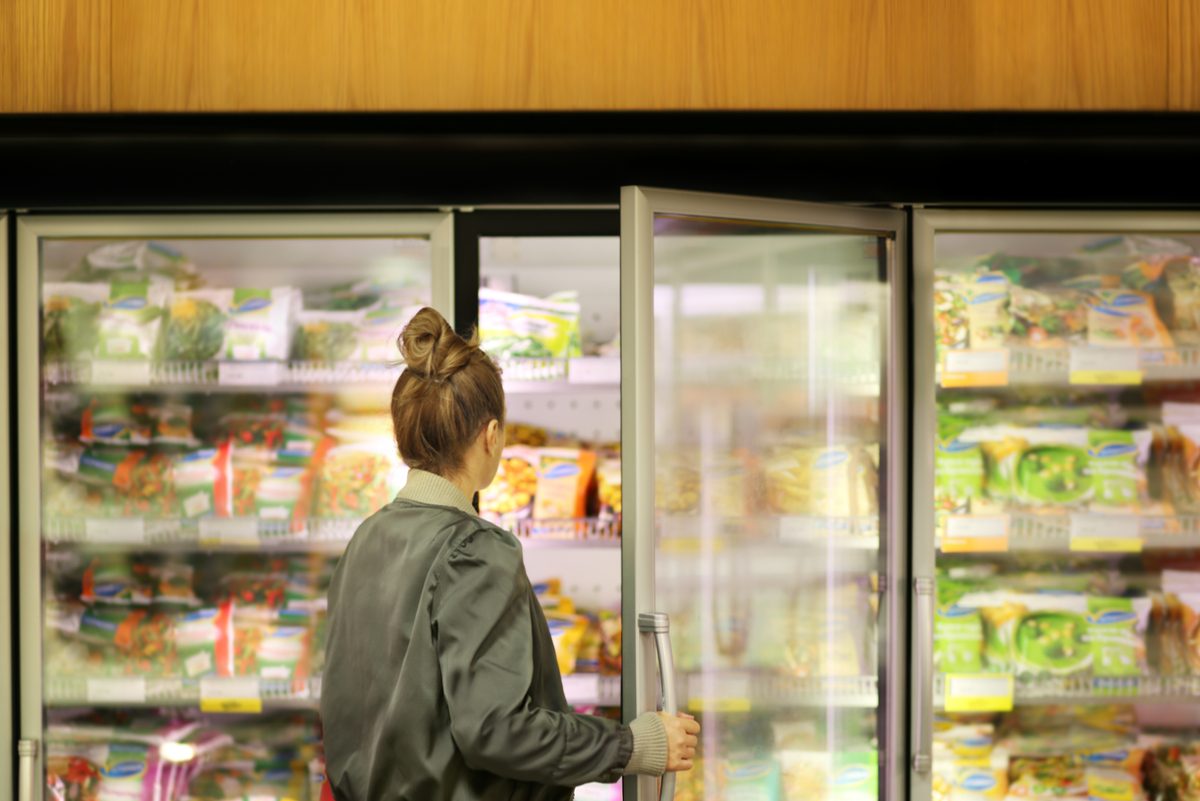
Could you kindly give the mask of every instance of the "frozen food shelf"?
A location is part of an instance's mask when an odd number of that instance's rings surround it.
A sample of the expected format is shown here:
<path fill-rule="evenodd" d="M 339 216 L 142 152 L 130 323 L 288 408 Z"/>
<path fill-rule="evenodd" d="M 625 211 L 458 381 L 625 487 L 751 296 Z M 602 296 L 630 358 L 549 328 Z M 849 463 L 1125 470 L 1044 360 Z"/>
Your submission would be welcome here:
<path fill-rule="evenodd" d="M 703 358 L 683 358 L 676 367 L 680 383 L 724 386 L 751 383 L 774 383 L 837 387 L 851 394 L 873 396 L 879 394 L 882 374 L 880 363 L 848 360 L 834 356 L 805 360 L 765 357 L 747 359 L 744 353 L 721 356 L 707 355 Z"/>
<path fill-rule="evenodd" d="M 865 517 L 836 517 L 791 515 L 754 517 L 746 516 L 707 517 L 699 514 L 672 514 L 659 516 L 659 535 L 661 541 L 678 550 L 688 550 L 690 544 L 697 546 L 710 536 L 716 542 L 725 542 L 728 547 L 748 547 L 756 545 L 800 545 L 819 549 L 877 551 L 880 543 L 879 517 L 875 516 Z"/>
<path fill-rule="evenodd" d="M 877 708 L 879 703 L 878 684 L 876 676 L 820 677 L 803 678 L 752 671 L 730 671 L 687 673 L 682 676 L 681 693 L 689 709 L 696 711 L 750 711 L 757 708 L 775 709 L 809 707 Z"/>
<path fill-rule="evenodd" d="M 228 392 L 269 391 L 339 392 L 354 388 L 387 389 L 393 384 L 404 367 L 393 363 L 281 361 L 241 362 L 208 361 L 204 362 L 95 362 L 47 363 L 43 375 L 46 383 L 53 386 L 64 385 L 86 386 L 90 389 L 134 390 L 154 388 Z"/>
<path fill-rule="evenodd" d="M 117 707 L 196 707 L 204 709 L 210 704 L 228 704 L 229 711 L 257 711 L 256 706 L 266 709 L 315 708 L 319 697 L 319 686 L 308 680 L 271 680 L 247 678 L 215 678 L 205 679 L 121 677 L 52 676 L 45 677 L 43 691 L 46 706 L 57 707 L 94 706 Z"/>
<path fill-rule="evenodd" d="M 527 519 L 500 524 L 514 533 L 526 548 L 537 547 L 620 547 L 620 520 L 589 518 L 569 518 L 542 520 Z"/>
<path fill-rule="evenodd" d="M 292 531 L 289 522 L 256 518 L 151 519 L 135 517 L 113 517 L 109 518 L 46 518 L 43 527 L 44 540 L 55 545 L 80 545 L 96 550 L 116 550 L 147 549 L 157 551 L 269 551 L 292 552 L 326 551 L 340 553 L 359 521 L 315 519 L 308 521 L 308 529 L 297 532 Z M 331 531 L 345 536 L 328 536 Z"/>
<path fill-rule="evenodd" d="M 498 362 L 502 372 L 506 392 L 510 394 L 556 394 L 604 389 L 619 390 L 620 382 L 620 361 L 618 357 L 580 357 L 568 359 L 503 359 Z"/>
<path fill-rule="evenodd" d="M 943 552 L 1062 552 L 1095 553 L 1146 550 L 1200 549 L 1200 515 L 1145 515 L 1087 512 L 1056 512 L 1052 513 L 1018 513 L 957 518 L 948 521 L 947 528 L 952 535 L 957 528 L 963 536 L 939 537 L 937 545 Z"/>
<path fill-rule="evenodd" d="M 1013 705 L 1026 706 L 1095 703 L 1174 704 L 1200 704 L 1200 677 L 1142 677 L 1108 678 L 1079 677 L 1075 678 L 1054 678 L 1035 680 L 1017 680 L 1013 686 Z M 936 707 L 942 709 L 945 705 L 943 675 L 938 675 L 935 680 L 934 701 Z"/>
<path fill-rule="evenodd" d="M 998 351 L 953 351 L 954 386 L 968 386 L 993 387 L 1007 385 L 1089 386 L 1122 385 L 1132 383 L 1200 380 L 1200 345 L 1183 345 L 1170 348 L 1111 348 L 1080 346 L 1076 347 L 1043 348 L 1015 346 Z M 939 376 L 939 383 L 946 386 L 949 382 Z"/>

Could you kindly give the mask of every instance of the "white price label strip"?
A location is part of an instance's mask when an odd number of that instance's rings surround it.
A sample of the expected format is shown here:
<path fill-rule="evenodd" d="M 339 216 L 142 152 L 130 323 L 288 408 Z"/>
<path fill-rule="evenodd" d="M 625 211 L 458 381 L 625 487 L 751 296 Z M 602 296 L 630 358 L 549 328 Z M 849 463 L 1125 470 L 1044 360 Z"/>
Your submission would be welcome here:
<path fill-rule="evenodd" d="M 255 543 L 259 541 L 258 528 L 258 522 L 256 518 L 237 517 L 238 518 L 202 518 L 199 523 L 199 536 L 201 544 L 246 543 Z"/>
<path fill-rule="evenodd" d="M 138 518 L 94 518 L 85 520 L 85 537 L 88 542 L 98 543 L 131 544 L 143 543 L 146 539 L 146 528 L 144 519 Z"/>
<path fill-rule="evenodd" d="M 151 380 L 151 366 L 149 361 L 92 361 L 90 380 L 92 384 L 103 385 L 133 385 L 140 386 L 149 385 Z"/>
<path fill-rule="evenodd" d="M 89 703 L 104 703 L 143 704 L 146 699 L 146 683 L 144 679 L 138 678 L 93 678 L 87 680 L 86 698 Z"/>
<path fill-rule="evenodd" d="M 284 372 L 284 365 L 278 362 L 252 362 L 220 362 L 218 370 L 218 380 L 221 385 L 241 386 L 256 385 L 276 385 L 282 383 Z"/>
<path fill-rule="evenodd" d="M 1005 348 L 994 350 L 949 350 L 945 351 L 941 381 L 944 387 L 999 386 L 1008 385 L 1009 353 Z"/>
<path fill-rule="evenodd" d="M 206 678 L 201 680 L 200 691 L 200 708 L 203 713 L 259 713 L 263 710 L 258 677 L 240 677 L 238 678 Z"/>
<path fill-rule="evenodd" d="M 1014 683 L 1012 674 L 946 674 L 944 686 L 945 690 L 944 705 L 946 711 L 959 712 L 1011 711 L 1013 707 Z"/>
<path fill-rule="evenodd" d="M 1086 552 L 1141 552 L 1143 545 L 1143 540 L 1140 529 L 1140 520 L 1138 516 L 1125 514 L 1073 514 L 1070 519 L 1070 550 Z"/>
<path fill-rule="evenodd" d="M 946 534 L 941 544 L 943 552 L 1002 552 L 1008 550 L 1009 527 L 1010 520 L 1008 515 L 952 515 L 946 519 Z"/>
<path fill-rule="evenodd" d="M 1070 350 L 1069 382 L 1073 384 L 1096 385 L 1137 385 L 1142 383 L 1143 374 L 1137 349 L 1129 348 L 1075 347 Z"/>

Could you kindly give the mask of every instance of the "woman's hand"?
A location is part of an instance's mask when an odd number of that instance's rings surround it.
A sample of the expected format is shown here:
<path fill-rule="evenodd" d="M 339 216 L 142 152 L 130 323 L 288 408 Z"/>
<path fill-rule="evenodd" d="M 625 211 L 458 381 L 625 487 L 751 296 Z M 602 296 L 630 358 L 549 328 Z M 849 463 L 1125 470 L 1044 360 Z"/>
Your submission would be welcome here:
<path fill-rule="evenodd" d="M 675 772 L 686 771 L 692 769 L 701 725 L 691 716 L 683 713 L 673 716 L 663 712 L 658 712 L 667 731 L 667 772 Z"/>

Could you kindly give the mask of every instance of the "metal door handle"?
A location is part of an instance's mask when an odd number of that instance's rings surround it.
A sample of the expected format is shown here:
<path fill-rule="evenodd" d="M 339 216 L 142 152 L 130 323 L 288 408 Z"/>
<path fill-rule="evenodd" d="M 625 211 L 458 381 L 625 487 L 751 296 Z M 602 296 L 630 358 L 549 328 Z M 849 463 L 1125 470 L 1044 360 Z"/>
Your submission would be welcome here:
<path fill-rule="evenodd" d="M 38 741 L 34 740 L 18 740 L 18 798 L 22 801 L 35 801 L 36 796 L 38 769 L 37 771 Z"/>
<path fill-rule="evenodd" d="M 926 774 L 932 770 L 933 708 L 933 644 L 935 583 L 933 578 L 927 577 L 914 578 L 913 633 L 914 662 L 913 679 L 915 689 L 912 710 L 915 746 L 912 757 L 912 769 L 919 774 Z"/>
<path fill-rule="evenodd" d="M 675 672 L 672 647 L 669 635 L 669 614 L 658 612 L 638 614 L 638 629 L 641 634 L 653 634 L 658 662 L 661 691 L 664 712 L 672 716 L 678 714 L 678 704 Z M 660 788 L 660 801 L 673 801 L 675 794 L 675 773 L 669 772 L 662 777 Z"/>

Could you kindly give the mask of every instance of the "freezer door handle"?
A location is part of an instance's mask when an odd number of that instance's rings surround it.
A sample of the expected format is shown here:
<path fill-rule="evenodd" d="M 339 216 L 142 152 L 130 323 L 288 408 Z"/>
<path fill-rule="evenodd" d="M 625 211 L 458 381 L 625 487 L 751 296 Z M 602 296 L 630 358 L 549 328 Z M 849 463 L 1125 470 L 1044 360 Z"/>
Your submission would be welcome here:
<path fill-rule="evenodd" d="M 670 629 L 669 614 L 658 612 L 638 614 L 638 629 L 641 635 L 653 635 L 658 662 L 663 711 L 672 716 L 678 713 L 678 703 L 673 653 L 669 633 Z M 673 801 L 675 794 L 675 773 L 666 773 L 660 781 L 660 801 Z"/>
<path fill-rule="evenodd" d="M 914 616 L 913 627 L 914 635 L 913 706 L 912 710 L 915 748 L 912 757 L 912 770 L 918 774 L 927 774 L 932 770 L 933 704 L 933 635 L 935 583 L 932 577 L 919 577 L 914 579 Z"/>
<path fill-rule="evenodd" d="M 38 741 L 23 739 L 18 741 L 18 801 L 36 801 L 37 779 L 38 771 L 37 767 L 38 759 Z"/>

